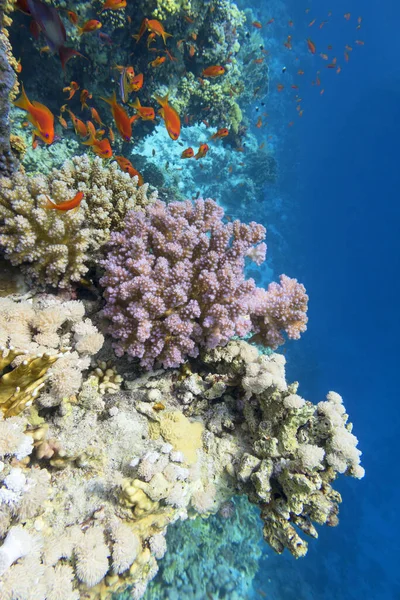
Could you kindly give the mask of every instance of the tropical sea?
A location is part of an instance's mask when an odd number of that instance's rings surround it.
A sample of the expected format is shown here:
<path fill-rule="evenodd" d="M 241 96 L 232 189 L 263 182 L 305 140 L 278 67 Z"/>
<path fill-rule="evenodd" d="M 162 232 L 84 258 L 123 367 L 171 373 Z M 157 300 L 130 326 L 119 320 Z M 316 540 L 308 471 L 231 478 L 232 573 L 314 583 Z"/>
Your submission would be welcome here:
<path fill-rule="evenodd" d="M 396 457 L 400 422 L 395 395 L 399 322 L 396 318 L 400 250 L 397 159 L 399 86 L 397 42 L 400 6 L 347 0 L 308 2 L 223 0 L 177 2 L 163 0 L 76 2 L 29 0 L 13 11 L 4 3 L 13 58 L 0 38 L 0 49 L 31 101 L 41 102 L 55 116 L 55 128 L 25 102 L 15 105 L 9 72 L 2 62 L 4 117 L 1 123 L 0 243 L 0 417 L 0 598 L 15 600 L 91 599 L 200 600 L 382 600 L 399 599 L 397 498 L 399 491 Z M 152 258 L 161 256 L 174 265 L 192 244 L 192 228 L 181 241 L 176 205 L 189 198 L 192 206 L 209 196 L 225 209 L 224 217 L 212 217 L 227 232 L 235 221 L 259 223 L 266 227 L 267 259 L 250 262 L 263 239 L 245 231 L 241 261 L 230 258 L 235 277 L 253 278 L 257 287 L 266 289 L 284 273 L 304 285 L 309 298 L 306 329 L 302 290 L 281 292 L 293 305 L 284 316 L 269 312 L 263 327 L 253 313 L 257 297 L 246 304 L 237 284 L 219 301 L 229 308 L 239 296 L 250 330 L 230 311 L 231 330 L 206 301 L 227 263 L 221 262 L 204 287 L 170 288 L 188 280 L 189 262 L 172 279 L 167 271 L 160 278 Z M 341 395 L 352 431 L 326 411 L 338 398 L 312 409 L 299 396 L 318 406 L 331 390 Z M 319 434 L 324 415 L 352 447 L 357 436 L 363 474 L 356 449 L 338 450 L 333 436 Z M 215 235 L 201 212 L 190 224 L 204 244 Z M 25 354 L 30 376 L 23 380 L 20 363 L 7 361 L 14 348 Z M 274 357 L 273 350 L 286 359 L 286 382 L 299 382 L 299 389 L 287 389 Z M 201 313 L 180 312 L 184 297 L 200 303 Z M 201 281 L 211 254 L 207 251 L 192 279 Z M 82 53 L 60 64 L 66 46 Z M 164 246 L 160 236 L 148 241 L 158 228 L 172 244 Z M 252 463 L 252 477 L 243 475 L 246 456 Z M 165 203 L 153 215 L 151 206 L 156 197 Z M 31 360 L 43 361 L 39 377 Z M 11 132 L 13 160 L 6 151 Z M 295 421 L 295 437 L 285 437 Z M 144 83 L 132 78 L 144 72 Z"/>

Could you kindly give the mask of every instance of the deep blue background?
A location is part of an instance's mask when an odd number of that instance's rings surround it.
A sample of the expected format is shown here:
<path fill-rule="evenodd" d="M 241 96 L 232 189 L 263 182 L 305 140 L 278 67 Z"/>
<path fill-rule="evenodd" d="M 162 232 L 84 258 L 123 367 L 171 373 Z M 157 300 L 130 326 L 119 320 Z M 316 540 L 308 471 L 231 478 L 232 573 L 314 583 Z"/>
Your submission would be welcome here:
<path fill-rule="evenodd" d="M 311 5 L 317 14 L 352 12 L 352 16 L 363 15 L 362 29 L 349 38 L 365 40 L 365 47 L 355 47 L 347 67 L 327 85 L 322 97 L 311 87 L 302 93 L 305 112 L 288 134 L 281 159 L 282 175 L 291 178 L 289 189 L 293 202 L 285 235 L 290 237 L 290 255 L 282 258 L 282 268 L 305 283 L 310 299 L 308 332 L 295 348 L 288 350 L 288 378 L 301 381 L 300 393 L 317 403 L 329 389 L 342 395 L 362 451 L 366 477 L 360 481 L 341 478 L 336 485 L 343 497 L 339 525 L 336 529 L 321 528 L 319 541 L 311 541 L 307 557 L 296 562 L 291 557 L 270 557 L 263 562 L 259 579 L 260 587 L 271 600 L 351 599 L 386 600 L 400 599 L 398 510 L 400 497 L 399 449 L 400 445 L 399 345 L 400 333 L 399 305 L 400 249 L 400 124 L 400 4 L 393 2 L 323 2 Z M 349 42 L 348 23 L 344 21 L 341 26 L 331 28 L 325 40 L 336 48 Z M 304 3 L 292 0 L 293 20 L 304 21 Z M 328 73 L 321 71 L 321 78 L 328 79 Z"/>

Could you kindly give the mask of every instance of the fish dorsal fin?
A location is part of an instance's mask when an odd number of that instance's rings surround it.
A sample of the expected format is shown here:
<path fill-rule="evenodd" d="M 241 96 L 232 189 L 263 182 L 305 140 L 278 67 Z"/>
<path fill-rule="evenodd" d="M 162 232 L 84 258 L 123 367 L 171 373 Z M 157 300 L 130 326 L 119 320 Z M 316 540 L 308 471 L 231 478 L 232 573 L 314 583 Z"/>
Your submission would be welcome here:
<path fill-rule="evenodd" d="M 20 97 L 16 100 L 14 101 L 14 105 L 17 107 L 22 109 L 28 111 L 32 108 L 32 104 L 29 100 L 26 94 L 23 83 L 22 85 L 22 89 Z"/>

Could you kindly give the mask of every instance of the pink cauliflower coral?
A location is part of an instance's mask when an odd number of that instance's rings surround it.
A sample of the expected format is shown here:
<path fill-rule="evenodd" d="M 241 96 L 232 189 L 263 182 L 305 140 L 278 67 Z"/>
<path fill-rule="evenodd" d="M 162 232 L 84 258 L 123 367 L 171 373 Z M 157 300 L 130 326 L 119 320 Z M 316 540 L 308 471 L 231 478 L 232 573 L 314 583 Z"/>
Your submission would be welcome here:
<path fill-rule="evenodd" d="M 289 278 L 281 277 L 281 286 L 272 283 L 267 291 L 256 288 L 254 279 L 245 280 L 244 271 L 246 257 L 259 264 L 265 259 L 266 246 L 263 242 L 266 232 L 263 226 L 254 222 L 247 225 L 240 222 L 223 223 L 224 210 L 212 200 L 199 199 L 193 203 L 189 201 L 166 204 L 160 201 L 146 208 L 146 213 L 132 211 L 127 214 L 124 231 L 112 234 L 109 253 L 103 263 L 106 272 L 100 282 L 105 288 L 106 305 L 103 313 L 111 320 L 110 332 L 115 339 L 114 347 L 118 356 L 126 354 L 139 358 L 142 366 L 150 370 L 156 361 L 166 367 L 177 367 L 189 357 L 197 357 L 200 347 L 211 348 L 225 345 L 234 336 L 244 337 L 251 332 L 263 342 L 274 347 L 284 341 L 278 329 L 284 329 L 290 337 L 296 338 L 305 327 L 304 298 L 299 291 L 301 287 L 293 287 Z"/>
<path fill-rule="evenodd" d="M 110 251 L 104 262 L 105 274 L 101 281 L 107 302 L 104 313 L 111 320 L 110 333 L 117 340 L 114 347 L 118 355 L 125 353 L 140 358 L 141 366 L 151 369 L 156 359 L 165 367 L 176 367 L 183 363 L 187 356 L 197 357 L 200 346 L 212 348 L 226 344 L 234 335 L 243 336 L 249 333 L 252 327 L 249 315 L 249 307 L 256 288 L 253 279 L 246 280 L 244 276 L 245 257 L 255 244 L 259 244 L 256 259 L 258 263 L 265 255 L 265 228 L 257 223 L 243 224 L 238 221 L 223 224 L 224 211 L 212 200 L 199 199 L 194 204 L 189 201 L 166 204 L 160 201 L 147 208 L 146 213 L 132 211 L 127 215 L 124 231 L 112 234 Z"/>
<path fill-rule="evenodd" d="M 302 284 L 298 283 L 297 279 L 290 278 L 285 275 L 281 275 L 279 284 L 275 282 L 270 283 L 267 290 L 256 288 L 251 309 L 251 318 L 254 328 L 255 334 L 252 339 L 257 342 L 274 349 L 285 342 L 281 332 L 285 331 L 289 339 L 299 339 L 301 333 L 307 329 L 306 325 L 308 320 L 307 316 L 308 298 L 305 288 Z"/>

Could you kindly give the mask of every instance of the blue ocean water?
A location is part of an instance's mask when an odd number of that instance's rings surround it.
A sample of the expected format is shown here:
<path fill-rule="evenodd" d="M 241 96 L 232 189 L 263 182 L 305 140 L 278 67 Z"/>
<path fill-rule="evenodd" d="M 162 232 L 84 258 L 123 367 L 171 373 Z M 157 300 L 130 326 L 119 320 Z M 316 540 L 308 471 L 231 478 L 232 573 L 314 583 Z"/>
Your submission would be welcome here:
<path fill-rule="evenodd" d="M 298 344 L 289 348 L 288 378 L 301 381 L 300 392 L 317 403 L 329 389 L 334 389 L 342 395 L 363 452 L 362 463 L 366 469 L 366 477 L 360 481 L 341 478 L 336 484 L 343 497 L 339 527 L 331 529 L 321 528 L 318 542 L 311 541 L 307 558 L 296 561 L 290 557 L 276 557 L 266 550 L 256 586 L 272 600 L 348 599 L 391 600 L 400 598 L 398 523 L 399 472 L 397 458 L 399 445 L 398 374 L 398 343 L 400 328 L 398 309 L 400 252 L 399 239 L 400 210 L 398 198 L 400 179 L 398 146 L 400 137 L 399 114 L 400 86 L 398 59 L 398 24 L 400 20 L 400 6 L 393 2 L 320 2 L 312 7 L 322 15 L 332 10 L 342 16 L 346 12 L 363 15 L 362 27 L 358 35 L 365 43 L 360 52 L 353 52 L 349 63 L 336 78 L 331 78 L 322 97 L 311 86 L 303 95 L 304 115 L 286 136 L 280 152 L 281 177 L 290 211 L 284 233 L 289 253 L 280 259 L 289 276 L 294 273 L 306 286 L 310 299 L 308 332 Z M 325 32 L 324 39 L 335 48 L 349 42 L 344 23 Z M 287 8 L 293 19 L 304 18 L 304 4 L 292 2 Z M 331 74 L 321 71 L 321 80 Z"/>

